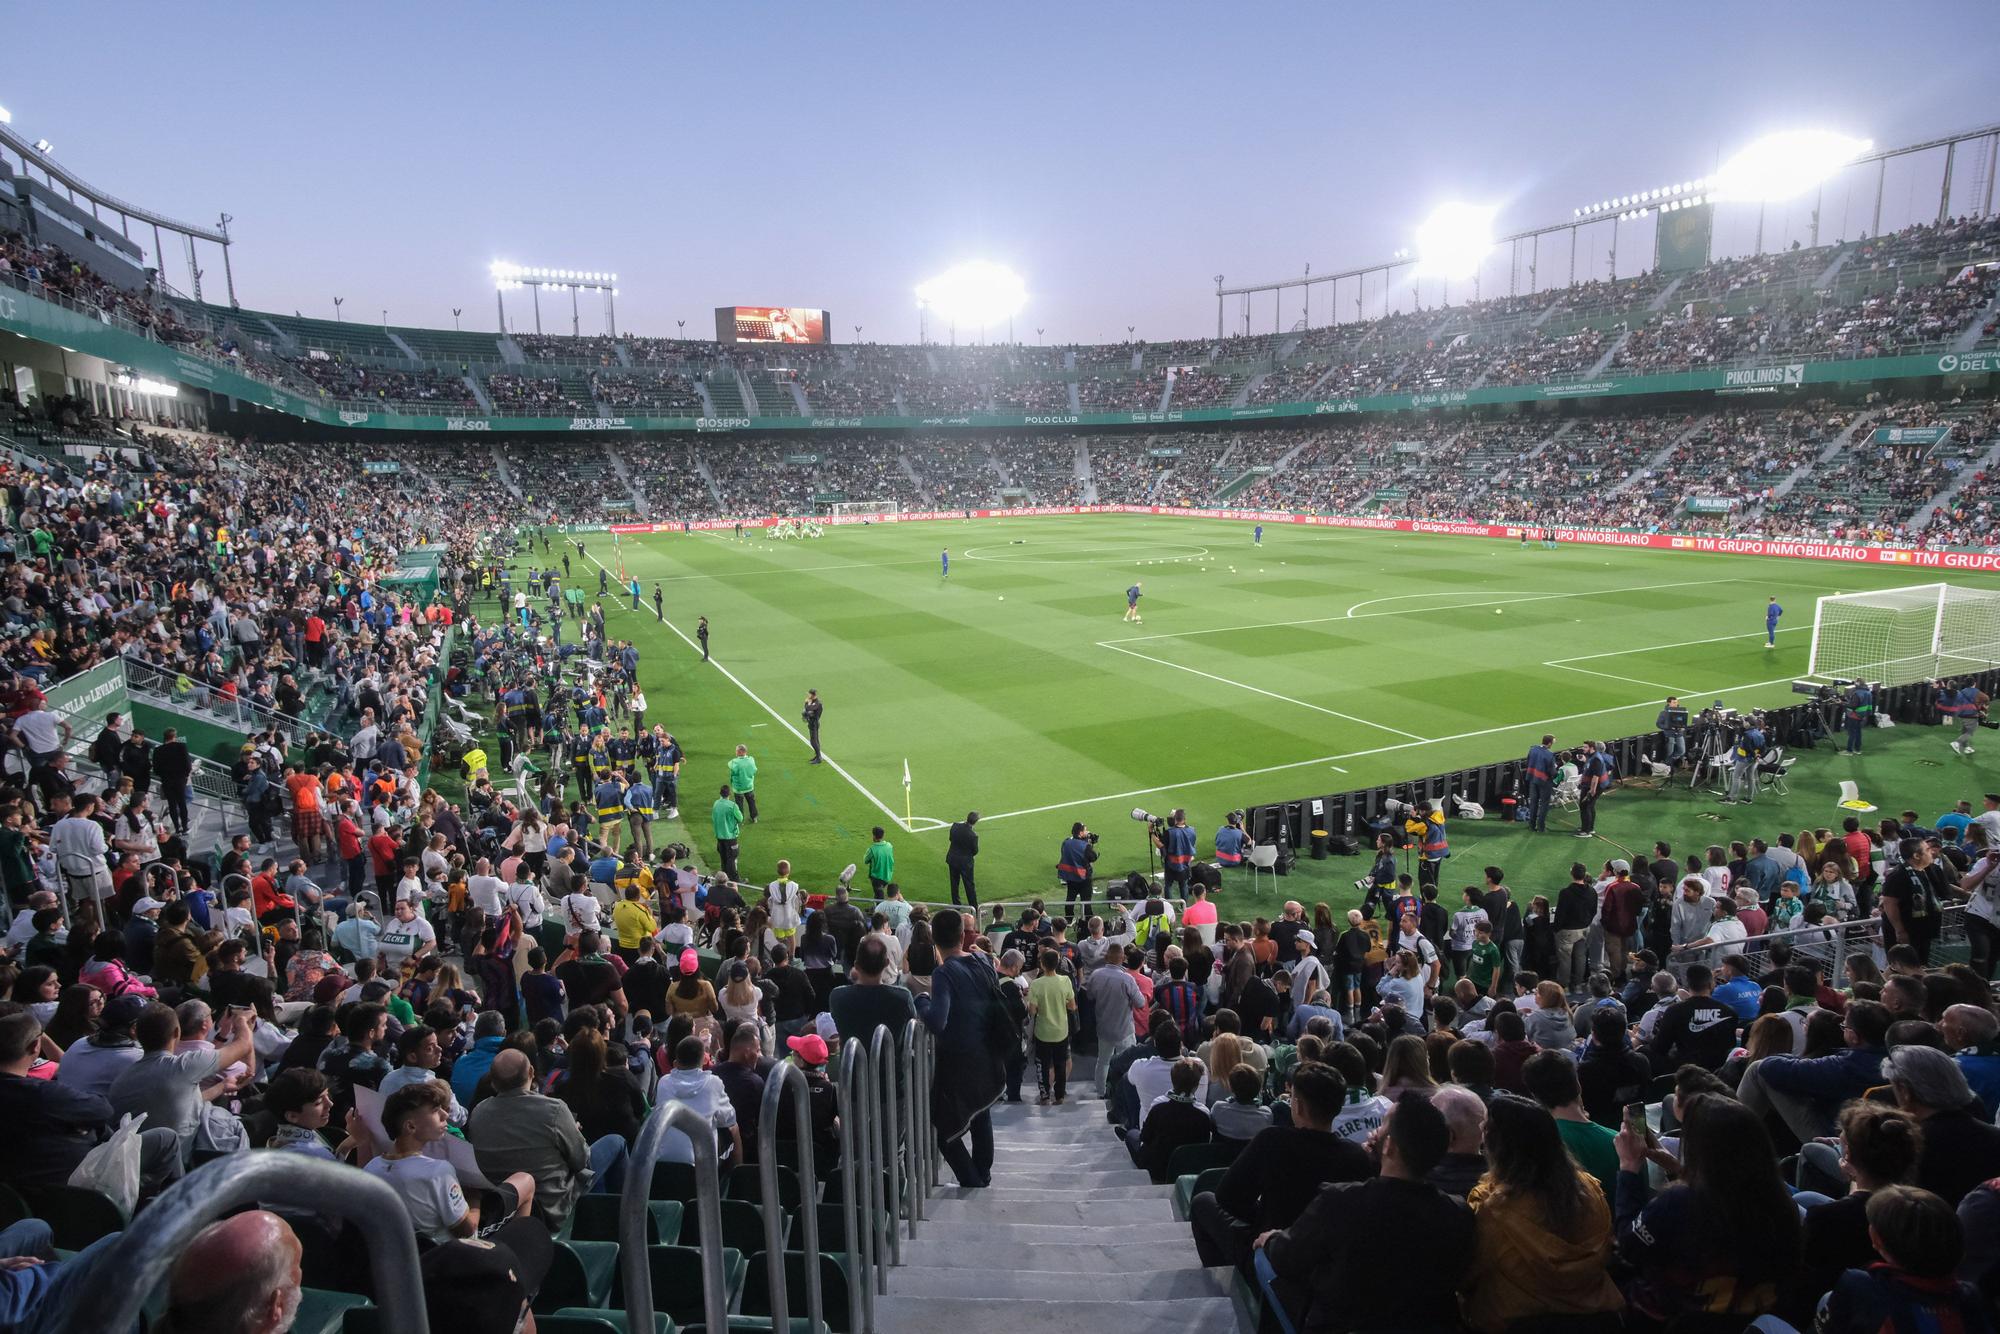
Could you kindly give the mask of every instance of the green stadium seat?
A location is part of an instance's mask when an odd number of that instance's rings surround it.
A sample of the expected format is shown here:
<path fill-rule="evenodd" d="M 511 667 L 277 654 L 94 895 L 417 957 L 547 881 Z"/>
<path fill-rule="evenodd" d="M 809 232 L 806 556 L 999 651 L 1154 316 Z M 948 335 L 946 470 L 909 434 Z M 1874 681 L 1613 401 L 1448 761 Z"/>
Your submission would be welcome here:
<path fill-rule="evenodd" d="M 604 1194 L 586 1194 L 578 1199 L 572 1218 L 571 1236 L 582 1241 L 619 1241 L 619 1221 L 622 1202 L 620 1196 Z M 675 1240 L 681 1233 L 683 1208 L 691 1210 L 693 1206 L 674 1200 L 650 1200 L 648 1204 L 647 1245 L 660 1244 Z"/>
<path fill-rule="evenodd" d="M 1154 1184 L 1167 1184 L 1175 1182 L 1182 1176 L 1197 1175 L 1211 1167 L 1227 1167 L 1244 1148 L 1244 1141 L 1216 1141 L 1211 1143 L 1182 1145 L 1170 1155 L 1164 1175 L 1154 1175 Z"/>
<path fill-rule="evenodd" d="M 23 1186 L 19 1192 L 34 1216 L 48 1223 L 54 1235 L 54 1246 L 65 1250 L 80 1251 L 101 1238 L 123 1230 L 130 1223 L 127 1215 L 112 1199 L 94 1190 L 64 1186 Z"/>
<path fill-rule="evenodd" d="M 674 1245 L 648 1247 L 655 1310 L 671 1317 L 676 1325 L 684 1329 L 703 1318 L 703 1272 L 700 1252 L 697 1248 Z M 744 1291 L 748 1265 L 742 1252 L 725 1246 L 723 1253 L 727 1308 L 736 1310 Z"/>
<path fill-rule="evenodd" d="M 0 1228 L 34 1216 L 31 1208 L 21 1195 L 8 1186 L 0 1183 Z"/>
<path fill-rule="evenodd" d="M 1177 1178 L 1173 1195 L 1173 1208 L 1176 1219 L 1186 1221 L 1191 1217 L 1191 1202 L 1197 1194 L 1217 1190 L 1228 1169 L 1222 1166 L 1208 1168 L 1195 1175 L 1183 1175 Z"/>
<path fill-rule="evenodd" d="M 828 1329 L 834 1334 L 851 1334 L 848 1277 L 844 1256 L 822 1252 L 818 1256 L 823 1312 Z M 742 1303 L 743 1315 L 770 1316 L 767 1269 L 768 1253 L 760 1252 L 751 1256 Z M 806 1310 L 806 1257 L 801 1251 L 787 1251 L 784 1255 L 788 1317 L 796 1319 Z"/>
<path fill-rule="evenodd" d="M 603 1308 L 609 1299 L 617 1277 L 619 1247 L 616 1242 L 568 1240 L 556 1242 L 551 1266 L 535 1299 L 536 1313 L 570 1307 Z"/>
<path fill-rule="evenodd" d="M 762 1201 L 761 1169 L 747 1168 L 732 1174 L 724 1192 L 725 1199 Z M 780 1165 L 777 1170 L 780 1204 L 790 1211 L 800 1207 L 803 1197 L 799 1176 L 795 1170 Z"/>
<path fill-rule="evenodd" d="M 656 1201 L 673 1200 L 691 1205 L 697 1196 L 695 1171 L 692 1165 L 678 1163 L 663 1162 L 655 1164 L 649 1192 L 650 1198 Z M 728 1188 L 734 1175 L 733 1171 L 725 1169 L 720 1178 L 725 1197 L 731 1197 Z"/>
<path fill-rule="evenodd" d="M 745 1200 L 725 1199 L 720 1202 L 723 1243 L 727 1247 L 740 1250 L 747 1254 L 763 1250 L 765 1244 L 762 1205 Z M 683 1212 L 678 1240 L 683 1246 L 698 1246 L 700 1241 L 700 1209 L 690 1204 Z M 780 1219 L 781 1244 L 789 1237 L 792 1218 L 783 1215 Z"/>
<path fill-rule="evenodd" d="M 343 1334 L 348 1312 L 372 1306 L 367 1298 L 353 1294 L 303 1287 L 296 1319 L 291 1327 L 293 1334 Z"/>
<path fill-rule="evenodd" d="M 629 1329 L 627 1314 L 623 1309 L 602 1309 L 570 1307 L 545 1315 L 537 1314 L 537 1331 L 550 1331 L 555 1334 L 626 1334 Z M 654 1317 L 654 1334 L 677 1334 L 675 1323 L 665 1314 L 656 1313 Z"/>

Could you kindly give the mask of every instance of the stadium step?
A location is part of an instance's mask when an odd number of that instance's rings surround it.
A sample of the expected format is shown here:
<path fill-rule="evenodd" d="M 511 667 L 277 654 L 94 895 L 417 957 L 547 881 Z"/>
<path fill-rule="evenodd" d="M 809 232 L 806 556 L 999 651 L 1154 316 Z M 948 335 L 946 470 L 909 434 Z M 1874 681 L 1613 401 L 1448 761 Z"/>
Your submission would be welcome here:
<path fill-rule="evenodd" d="M 996 1107 L 993 1188 L 956 1189 L 947 1174 L 877 1305 L 878 1334 L 932 1334 L 939 1329 L 1006 1327 L 1015 1334 L 1063 1334 L 1082 1328 L 1097 1334 L 1224 1334 L 1237 1328 L 1227 1272 L 1203 1268 L 1188 1229 L 1173 1216 L 1170 1188 L 1152 1184 L 1113 1135 L 1093 1090 L 1077 1085 L 1064 1107 L 1006 1103 Z"/>

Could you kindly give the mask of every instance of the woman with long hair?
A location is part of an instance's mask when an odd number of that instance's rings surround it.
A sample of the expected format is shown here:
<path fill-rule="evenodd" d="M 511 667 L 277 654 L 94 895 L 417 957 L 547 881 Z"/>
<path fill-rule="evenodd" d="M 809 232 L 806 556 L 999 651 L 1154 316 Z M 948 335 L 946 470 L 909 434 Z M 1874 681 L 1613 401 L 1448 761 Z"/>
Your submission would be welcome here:
<path fill-rule="evenodd" d="M 919 919 L 913 915 L 909 925 L 909 939 L 906 946 L 904 985 L 915 995 L 929 994 L 932 974 L 936 971 L 938 960 L 931 925 L 927 919 Z"/>
<path fill-rule="evenodd" d="M 1750 1026 L 1744 1046 L 1727 1059 L 1718 1072 L 1722 1079 L 1733 1087 L 1739 1084 L 1744 1071 L 1752 1064 L 1766 1056 L 1777 1055 L 1792 1056 L 1794 1048 L 1794 1029 L 1780 1014 L 1759 1015 Z"/>
<path fill-rule="evenodd" d="M 1277 945 L 1270 935 L 1270 923 L 1267 918 L 1260 916 L 1253 920 L 1251 935 L 1247 948 L 1257 970 L 1266 975 L 1277 965 Z"/>
<path fill-rule="evenodd" d="M 36 965 L 25 969 L 15 978 L 9 998 L 12 1002 L 27 1006 L 46 1025 L 55 1013 L 64 989 L 60 976 L 54 968 L 46 965 Z"/>
<path fill-rule="evenodd" d="M 741 961 L 728 965 L 725 984 L 719 996 L 719 1004 L 725 1019 L 741 1022 L 758 1023 L 764 995 L 752 979 L 750 965 Z"/>
<path fill-rule="evenodd" d="M 1729 1097 L 1704 1094 L 1678 1100 L 1682 1129 L 1678 1159 L 1658 1148 L 1651 1134 L 1626 1126 L 1615 1137 L 1620 1166 L 1616 1196 L 1618 1254 L 1632 1272 L 1624 1292 L 1635 1313 L 1661 1328 L 1684 1316 L 1740 1318 L 1746 1323 L 1775 1309 L 1781 1288 L 1799 1272 L 1801 1227 L 1798 1207 L 1778 1170 L 1776 1152 L 1760 1116 Z M 1649 1162 L 1658 1162 L 1676 1183 L 1652 1197 L 1646 1173 Z"/>
<path fill-rule="evenodd" d="M 1427 1047 L 1422 1037 L 1406 1033 L 1395 1038 L 1389 1043 L 1382 1068 L 1382 1095 L 1392 1102 L 1404 1092 L 1431 1093 L 1438 1086 L 1432 1074 Z"/>
<path fill-rule="evenodd" d="M 666 1002 L 669 1014 L 675 1016 L 685 1015 L 693 1017 L 714 1016 L 717 1012 L 717 999 L 714 987 L 697 969 L 683 967 L 679 977 L 668 989 Z M 683 963 L 693 953 L 692 949 L 683 952 Z"/>
<path fill-rule="evenodd" d="M 1206 1045 L 1206 1060 L 1209 1077 L 1209 1099 L 1211 1103 L 1228 1099 L 1230 1095 L 1230 1075 L 1238 1064 L 1242 1064 L 1242 1039 L 1235 1034 L 1220 1031 Z"/>
<path fill-rule="evenodd" d="M 75 1042 L 97 1032 L 104 1004 L 104 995 L 99 989 L 88 984 L 78 983 L 63 989 L 52 1016 L 45 1025 L 45 1035 L 58 1047 L 65 1050 Z"/>
<path fill-rule="evenodd" d="M 1532 1318 L 1577 1317 L 1619 1311 L 1625 1301 L 1608 1274 L 1612 1232 L 1612 1213 L 1595 1178 L 1571 1160 L 1552 1113 L 1529 1099 L 1501 1093 L 1488 1106 L 1484 1145 L 1489 1170 L 1467 1197 L 1475 1217 L 1475 1257 L 1461 1291 L 1463 1318 L 1472 1329 L 1491 1334 Z"/>
<path fill-rule="evenodd" d="M 568 1041 L 564 1073 L 551 1090 L 552 1095 L 570 1107 L 587 1143 L 593 1143 L 608 1134 L 618 1134 L 629 1143 L 635 1141 L 646 1107 L 637 1086 L 625 1071 L 610 1069 L 608 1042 L 595 1027 L 582 1027 Z M 615 1180 L 604 1188 L 618 1189 Z"/>
<path fill-rule="evenodd" d="M 1524 947 L 1522 969 L 1542 977 L 1552 977 L 1556 968 L 1556 943 L 1551 903 L 1547 896 L 1537 895 L 1532 897 L 1528 913 L 1523 917 Z"/>

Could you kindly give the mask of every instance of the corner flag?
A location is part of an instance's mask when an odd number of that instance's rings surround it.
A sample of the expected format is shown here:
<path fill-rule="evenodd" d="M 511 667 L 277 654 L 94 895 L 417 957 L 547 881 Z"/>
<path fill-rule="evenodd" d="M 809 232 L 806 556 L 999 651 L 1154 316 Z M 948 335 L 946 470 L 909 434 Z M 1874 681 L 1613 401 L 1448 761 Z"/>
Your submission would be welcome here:
<path fill-rule="evenodd" d="M 904 761 L 903 774 L 903 785 L 905 789 L 906 803 L 906 814 L 905 825 L 911 822 L 911 789 L 912 781 L 907 756 Z"/>

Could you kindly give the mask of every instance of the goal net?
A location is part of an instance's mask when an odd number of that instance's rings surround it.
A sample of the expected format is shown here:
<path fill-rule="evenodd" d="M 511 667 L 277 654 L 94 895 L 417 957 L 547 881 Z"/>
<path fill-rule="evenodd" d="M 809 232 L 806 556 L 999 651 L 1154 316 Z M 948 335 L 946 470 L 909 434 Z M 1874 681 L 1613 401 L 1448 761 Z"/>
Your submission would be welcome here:
<path fill-rule="evenodd" d="M 889 500 L 866 500 L 860 501 L 830 503 L 829 512 L 834 517 L 849 515 L 880 514 L 895 514 L 899 512 L 899 506 L 897 502 Z"/>
<path fill-rule="evenodd" d="M 2000 663 L 2000 591 L 1939 583 L 1819 598 L 1816 605 L 1809 673 L 1821 677 L 1863 678 L 1888 685 L 1908 684 L 1954 673 L 1986 670 Z"/>

